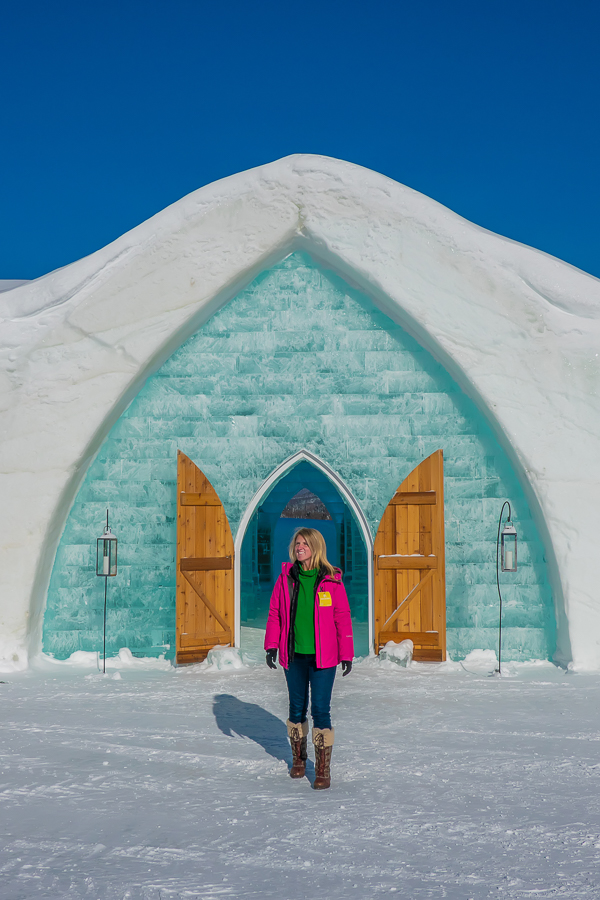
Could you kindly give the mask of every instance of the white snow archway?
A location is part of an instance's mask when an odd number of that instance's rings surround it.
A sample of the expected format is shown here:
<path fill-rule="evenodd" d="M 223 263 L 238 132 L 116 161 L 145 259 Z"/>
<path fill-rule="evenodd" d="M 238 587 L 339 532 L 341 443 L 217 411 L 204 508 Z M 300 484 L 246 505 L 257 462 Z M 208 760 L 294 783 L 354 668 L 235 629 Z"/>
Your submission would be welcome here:
<path fill-rule="evenodd" d="M 222 180 L 192 193 L 91 256 L 2 294 L 0 333 L 0 477 L 4 510 L 0 523 L 0 656 L 17 667 L 41 647 L 41 626 L 52 564 L 68 512 L 88 467 L 106 435 L 149 376 L 192 334 L 245 285 L 295 247 L 303 247 L 358 287 L 433 354 L 486 415 L 529 493 L 528 501 L 545 544 L 555 597 L 565 597 L 558 610 L 558 639 L 562 659 L 581 669 L 600 669 L 600 558 L 597 553 L 597 511 L 600 506 L 600 483 L 595 477 L 600 445 L 600 280 L 548 255 L 493 234 L 465 220 L 430 199 L 379 174 L 342 161 L 299 154 Z"/>
<path fill-rule="evenodd" d="M 357 500 L 344 482 L 331 467 L 317 456 L 306 449 L 302 449 L 281 463 L 260 486 L 242 516 L 235 538 L 235 643 L 239 648 L 241 636 L 240 614 L 242 546 L 248 525 L 254 513 L 275 485 L 292 469 L 300 462 L 306 461 L 319 470 L 329 479 L 348 505 L 360 529 L 367 550 L 368 588 L 369 648 L 373 643 L 373 538 L 366 518 Z"/>

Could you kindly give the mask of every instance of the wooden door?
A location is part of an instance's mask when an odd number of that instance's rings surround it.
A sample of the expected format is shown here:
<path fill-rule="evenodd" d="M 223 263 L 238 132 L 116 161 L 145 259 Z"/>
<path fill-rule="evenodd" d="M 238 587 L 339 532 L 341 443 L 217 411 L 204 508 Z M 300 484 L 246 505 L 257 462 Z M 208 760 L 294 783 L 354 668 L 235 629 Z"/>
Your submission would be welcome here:
<path fill-rule="evenodd" d="M 443 485 L 443 452 L 439 449 L 422 462 L 402 483 L 388 505 L 380 523 L 374 544 L 374 585 L 375 651 L 379 654 L 380 647 L 390 640 L 398 642 L 408 638 L 414 642 L 414 659 L 440 661 L 446 659 L 444 518 Z"/>
<path fill-rule="evenodd" d="M 234 546 L 231 532 L 224 508 L 215 490 L 200 469 L 182 452 L 178 450 L 177 517 L 176 657 L 178 664 L 204 660 L 211 647 L 234 644 Z"/>

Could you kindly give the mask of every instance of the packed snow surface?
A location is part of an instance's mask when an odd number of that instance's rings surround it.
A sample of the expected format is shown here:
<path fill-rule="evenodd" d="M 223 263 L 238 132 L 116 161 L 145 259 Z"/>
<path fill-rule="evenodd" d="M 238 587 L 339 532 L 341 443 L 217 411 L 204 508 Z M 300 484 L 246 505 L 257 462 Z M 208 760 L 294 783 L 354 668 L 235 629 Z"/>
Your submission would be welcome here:
<path fill-rule="evenodd" d="M 395 894 L 408 898 L 474 898 L 597 898 L 600 881 L 600 676 L 568 673 L 547 663 L 510 665 L 502 678 L 490 676 L 496 661 L 490 654 L 477 654 L 463 663 L 397 665 L 395 661 L 360 661 L 348 677 L 335 679 L 333 710 L 336 732 L 330 792 L 312 791 L 313 764 L 306 779 L 293 781 L 287 776 L 290 757 L 285 728 L 287 695 L 282 670 L 268 671 L 259 652 L 228 651 L 203 664 L 180 669 L 121 658 L 109 661 L 106 677 L 97 671 L 95 658 L 67 665 L 43 661 L 36 669 L 4 676 L 0 689 L 3 722 L 1 775 L 3 838 L 0 853 L 1 900 L 197 900 L 243 898 L 356 900 Z"/>

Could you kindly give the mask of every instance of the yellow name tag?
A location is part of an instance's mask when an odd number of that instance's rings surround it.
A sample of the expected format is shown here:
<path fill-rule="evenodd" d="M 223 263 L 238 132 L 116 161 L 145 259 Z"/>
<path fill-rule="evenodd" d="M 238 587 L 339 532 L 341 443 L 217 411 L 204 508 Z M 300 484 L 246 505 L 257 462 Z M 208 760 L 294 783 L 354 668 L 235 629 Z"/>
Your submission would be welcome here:
<path fill-rule="evenodd" d="M 331 596 L 329 592 L 318 592 L 319 602 L 319 606 L 332 606 L 332 601 Z"/>

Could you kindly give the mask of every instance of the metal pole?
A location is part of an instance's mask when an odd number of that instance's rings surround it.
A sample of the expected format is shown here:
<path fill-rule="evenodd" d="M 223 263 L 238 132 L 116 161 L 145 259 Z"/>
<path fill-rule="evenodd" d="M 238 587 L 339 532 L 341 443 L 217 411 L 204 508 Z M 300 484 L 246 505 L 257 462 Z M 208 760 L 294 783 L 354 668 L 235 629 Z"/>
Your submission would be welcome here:
<path fill-rule="evenodd" d="M 512 520 L 510 501 L 504 501 L 501 511 L 499 519 L 497 536 L 496 557 L 496 572 L 497 586 L 499 597 L 499 627 L 498 650 L 498 667 L 495 671 L 501 676 L 501 650 L 502 628 L 502 598 L 499 579 L 499 559 L 500 531 L 504 509 L 508 504 L 509 513 L 508 517 L 510 522 Z"/>
<path fill-rule="evenodd" d="M 104 609 L 103 639 L 103 674 L 105 674 L 106 650 L 106 626 L 107 604 L 107 584 L 108 578 L 105 574 L 105 586 Z M 106 526 L 108 530 L 109 524 L 109 511 L 107 508 L 106 515 Z M 110 555 L 109 558 L 110 561 Z"/>
<path fill-rule="evenodd" d="M 103 674 L 105 674 L 106 652 L 106 626 L 107 604 L 107 583 L 109 577 L 105 576 L 105 586 L 104 609 L 104 616 L 103 639 Z"/>

